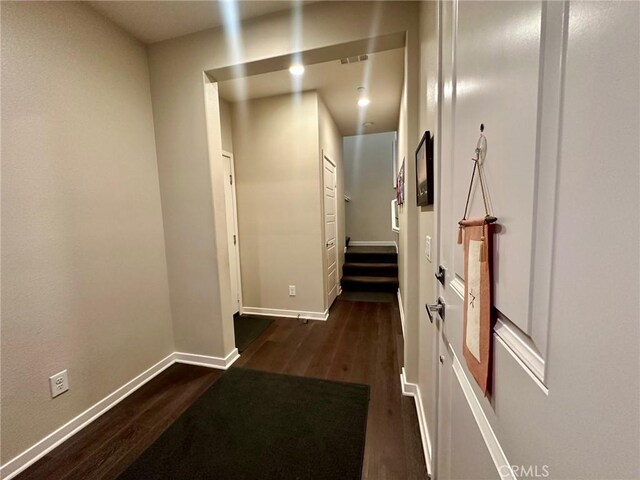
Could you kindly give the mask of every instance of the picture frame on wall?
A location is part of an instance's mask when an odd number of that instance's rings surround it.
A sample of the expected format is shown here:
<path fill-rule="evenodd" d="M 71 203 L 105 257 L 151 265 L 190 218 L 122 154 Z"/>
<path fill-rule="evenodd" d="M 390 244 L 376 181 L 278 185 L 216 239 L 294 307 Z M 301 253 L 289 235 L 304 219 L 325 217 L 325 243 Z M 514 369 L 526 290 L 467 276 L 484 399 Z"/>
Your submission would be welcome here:
<path fill-rule="evenodd" d="M 405 188 L 405 159 L 403 158 L 397 177 L 397 201 L 398 205 L 404 205 L 405 196 L 404 192 Z"/>
<path fill-rule="evenodd" d="M 416 165 L 416 194 L 417 206 L 425 206 L 434 204 L 434 196 L 433 175 L 434 177 L 433 138 L 431 134 L 427 129 L 422 137 L 415 153 Z"/>

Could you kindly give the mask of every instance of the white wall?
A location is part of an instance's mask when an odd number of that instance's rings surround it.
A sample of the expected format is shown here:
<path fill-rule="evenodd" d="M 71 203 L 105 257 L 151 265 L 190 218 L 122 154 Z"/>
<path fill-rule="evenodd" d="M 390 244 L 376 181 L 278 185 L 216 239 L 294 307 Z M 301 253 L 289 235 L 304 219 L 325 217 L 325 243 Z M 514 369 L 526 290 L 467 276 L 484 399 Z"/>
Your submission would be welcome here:
<path fill-rule="evenodd" d="M 321 213 L 321 190 L 319 160 L 318 104 L 316 92 L 307 92 L 298 96 L 286 95 L 264 98 L 233 104 L 233 130 L 242 281 L 244 307 L 316 312 L 324 313 L 323 261 Z M 296 285 L 296 296 L 289 296 L 288 285 Z"/>
<path fill-rule="evenodd" d="M 211 180 L 209 173 L 209 147 L 204 120 L 203 72 L 222 67 L 291 53 L 295 50 L 307 50 L 369 38 L 373 30 L 378 36 L 411 30 L 408 40 L 412 49 L 417 48 L 417 4 L 410 2 L 381 2 L 373 4 L 354 2 L 319 2 L 303 6 L 302 26 L 294 27 L 289 11 L 263 17 L 245 23 L 241 31 L 243 49 L 239 57 L 228 46 L 224 30 L 217 28 L 154 44 L 148 47 L 156 139 L 173 317 L 176 330 L 185 333 L 180 340 L 183 349 L 223 357 L 233 345 L 221 340 L 232 321 L 223 310 L 219 290 L 219 282 L 228 282 L 228 268 L 216 261 L 216 250 L 224 246 L 216 244 L 214 232 L 225 228 L 223 217 L 214 215 Z M 409 118 L 417 118 L 417 83 L 417 61 L 408 65 L 407 75 L 413 83 L 409 91 Z M 295 47 L 291 41 L 295 31 L 305 32 Z M 417 129 L 411 136 L 415 144 L 418 140 Z M 415 307 L 407 313 L 415 320 Z"/>
<path fill-rule="evenodd" d="M 2 322 L 1 326 L 2 368 L 2 460 L 3 464 L 174 351 L 147 60 L 144 47 L 82 3 L 8 2 L 2 3 L 2 153 Z M 71 390 L 52 400 L 50 396 L 48 377 L 67 368 Z"/>
<path fill-rule="evenodd" d="M 352 200 L 345 205 L 346 215 L 346 234 L 354 241 L 395 241 L 396 237 L 391 229 L 390 210 L 390 203 L 396 195 L 393 187 L 392 164 L 392 157 L 394 145 L 395 132 L 382 133 L 344 137 L 345 192 Z"/>

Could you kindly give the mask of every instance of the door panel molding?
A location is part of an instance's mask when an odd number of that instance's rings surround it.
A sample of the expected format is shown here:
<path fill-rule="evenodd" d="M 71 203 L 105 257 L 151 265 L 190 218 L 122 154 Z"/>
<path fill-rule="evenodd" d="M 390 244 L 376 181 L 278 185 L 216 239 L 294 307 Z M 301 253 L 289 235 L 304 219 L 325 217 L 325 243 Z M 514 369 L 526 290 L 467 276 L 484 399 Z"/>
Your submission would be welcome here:
<path fill-rule="evenodd" d="M 539 28 L 539 45 L 537 49 L 537 77 L 526 76 L 530 88 L 535 87 L 536 99 L 529 99 L 526 117 L 533 128 L 523 133 L 530 154 L 521 159 L 528 164 L 532 174 L 531 191 L 509 211 L 501 213 L 505 218 L 505 228 L 514 236 L 515 206 L 523 202 L 526 208 L 519 214 L 527 216 L 518 223 L 522 243 L 520 247 L 529 257 L 518 270 L 513 264 L 505 270 L 507 261 L 513 257 L 514 245 L 507 246 L 499 231 L 496 239 L 495 270 L 496 286 L 494 307 L 498 315 L 494 331 L 526 371 L 546 391 L 545 379 L 551 296 L 551 284 L 556 221 L 557 185 L 561 143 L 561 128 L 567 41 L 569 1 L 515 4 L 515 8 L 528 12 L 523 18 L 530 22 L 538 15 L 540 24 L 530 23 L 529 28 Z M 472 114 L 476 115 L 477 105 L 467 98 L 473 94 L 467 78 L 478 72 L 472 69 L 460 70 L 460 55 L 468 57 L 474 51 L 484 60 L 492 58 L 493 53 L 468 41 L 468 19 L 476 5 L 454 2 L 452 26 L 448 32 L 451 51 L 451 68 L 444 76 L 445 91 L 443 108 L 450 108 L 451 135 L 470 137 L 470 128 L 465 116 Z M 449 154 L 454 174 L 451 180 L 451 189 L 467 188 L 469 182 L 460 169 L 466 165 L 466 157 L 453 146 Z M 452 272 L 454 276 L 449 285 L 458 296 L 464 299 L 464 284 L 460 276 L 463 252 L 457 248 L 453 253 Z M 513 309 L 513 298 L 504 310 L 501 300 L 509 297 L 503 293 L 505 288 L 516 289 L 521 297 L 527 297 L 522 308 Z M 500 163 L 499 154 L 507 154 L 513 147 L 513 139 L 493 136 L 493 150 L 498 149 L 498 155 L 494 161 Z M 526 41 L 528 56 L 534 56 L 535 37 L 528 37 Z M 444 239 L 454 234 L 454 227 L 441 226 Z M 487 165 L 490 184 L 505 172 L 495 172 L 491 183 L 492 164 Z M 455 209 L 457 196 L 453 195 L 451 206 Z M 503 208 L 509 203 L 502 201 Z"/>

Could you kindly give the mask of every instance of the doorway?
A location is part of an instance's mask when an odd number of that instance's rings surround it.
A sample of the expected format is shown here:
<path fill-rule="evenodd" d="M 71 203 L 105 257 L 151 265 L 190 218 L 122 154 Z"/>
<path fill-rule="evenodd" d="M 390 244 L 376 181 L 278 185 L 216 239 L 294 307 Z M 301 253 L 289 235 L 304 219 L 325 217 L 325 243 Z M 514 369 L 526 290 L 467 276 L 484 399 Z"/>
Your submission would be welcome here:
<path fill-rule="evenodd" d="M 327 285 L 327 308 L 329 308 L 336 299 L 338 292 L 337 242 L 337 224 L 336 167 L 335 163 L 323 153 L 323 180 L 324 186 L 323 190 L 324 210 L 324 232 L 325 270 Z"/>

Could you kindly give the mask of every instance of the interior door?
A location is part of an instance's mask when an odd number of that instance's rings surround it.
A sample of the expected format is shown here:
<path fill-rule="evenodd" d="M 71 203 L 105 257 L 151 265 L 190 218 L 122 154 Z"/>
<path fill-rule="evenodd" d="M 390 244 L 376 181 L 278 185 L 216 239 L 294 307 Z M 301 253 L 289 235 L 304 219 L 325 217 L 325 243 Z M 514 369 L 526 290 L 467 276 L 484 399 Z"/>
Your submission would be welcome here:
<path fill-rule="evenodd" d="M 225 172 L 225 200 L 228 240 L 229 250 L 228 248 L 230 273 L 230 283 L 233 309 L 234 307 L 234 313 L 239 313 L 241 301 L 240 270 L 239 259 L 239 244 L 237 224 L 236 198 L 234 177 L 233 158 L 231 154 L 224 153 L 222 158 Z"/>
<path fill-rule="evenodd" d="M 516 478 L 514 471 L 505 452 L 514 447 L 514 439 L 540 438 L 547 392 L 544 382 L 548 316 L 542 310 L 548 303 L 549 246 L 552 242 L 555 174 L 554 144 L 557 150 L 560 77 L 565 7 L 561 2 L 452 2 L 440 2 L 441 49 L 439 122 L 436 141 L 438 152 L 437 232 L 438 238 L 438 262 L 446 271 L 444 282 L 438 284 L 438 295 L 446 306 L 443 320 L 438 322 L 439 356 L 438 422 L 435 471 L 438 479 L 463 479 Z M 498 218 L 499 227 L 494 239 L 492 286 L 497 324 L 491 336 L 493 346 L 492 385 L 489 396 L 485 397 L 467 367 L 462 350 L 463 342 L 465 286 L 463 245 L 457 244 L 458 222 L 463 215 L 481 123 L 488 143 L 485 167 L 490 208 Z M 479 187 L 472 190 L 469 218 L 485 216 Z M 532 467 L 545 468 L 538 457 L 539 466 L 529 457 Z"/>
<path fill-rule="evenodd" d="M 324 211 L 324 239 L 326 264 L 327 304 L 327 309 L 331 306 L 337 295 L 338 291 L 337 247 L 337 225 L 336 221 L 337 217 L 336 178 L 336 165 L 325 155 L 323 155 Z"/>

